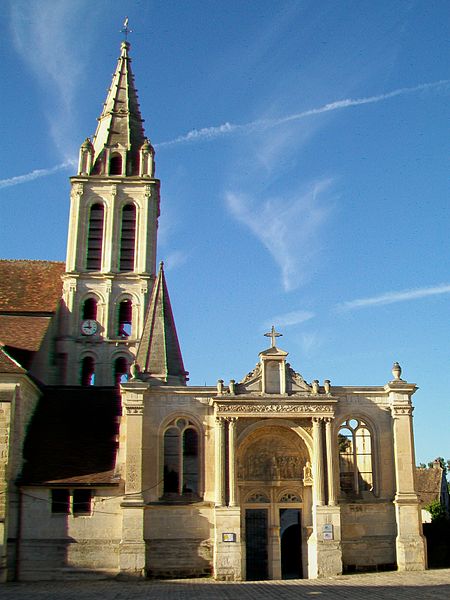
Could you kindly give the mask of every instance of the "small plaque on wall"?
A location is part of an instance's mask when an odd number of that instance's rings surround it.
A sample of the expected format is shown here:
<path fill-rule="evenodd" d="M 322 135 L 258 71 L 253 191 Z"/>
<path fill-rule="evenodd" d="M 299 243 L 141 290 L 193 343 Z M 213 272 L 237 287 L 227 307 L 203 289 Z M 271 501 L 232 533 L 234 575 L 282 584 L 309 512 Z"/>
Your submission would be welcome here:
<path fill-rule="evenodd" d="M 323 527 L 323 540 L 333 540 L 333 525 L 331 524 L 324 524 Z"/>
<path fill-rule="evenodd" d="M 222 533 L 222 541 L 225 542 L 236 542 L 236 533 Z"/>

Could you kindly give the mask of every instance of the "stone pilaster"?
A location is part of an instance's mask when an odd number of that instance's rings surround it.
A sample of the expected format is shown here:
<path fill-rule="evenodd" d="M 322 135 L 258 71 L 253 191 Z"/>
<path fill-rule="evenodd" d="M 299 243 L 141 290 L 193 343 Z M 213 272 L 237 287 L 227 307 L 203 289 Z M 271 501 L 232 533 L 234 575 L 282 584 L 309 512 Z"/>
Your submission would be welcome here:
<path fill-rule="evenodd" d="M 328 505 L 333 506 L 337 504 L 335 474 L 335 446 L 332 433 L 332 426 L 333 420 L 327 417 L 325 420 L 326 453 L 327 459 Z"/>
<path fill-rule="evenodd" d="M 415 460 L 412 419 L 413 408 L 411 402 L 411 396 L 416 390 L 416 386 L 399 379 L 391 382 L 384 388 L 389 392 L 393 425 L 395 471 L 396 483 L 395 508 L 397 527 L 396 549 L 397 553 L 397 565 L 399 570 L 422 570 L 426 568 L 426 549 L 425 542 L 422 532 L 421 513 L 415 486 Z"/>
<path fill-rule="evenodd" d="M 229 426 L 228 433 L 228 446 L 229 454 L 228 458 L 229 476 L 229 506 L 232 507 L 236 506 L 236 472 L 235 457 L 236 435 L 236 424 L 237 418 L 232 417 L 228 419 Z"/>
<path fill-rule="evenodd" d="M 242 580 L 242 567 L 243 561 L 241 535 L 241 511 L 240 507 L 215 507 L 215 525 L 214 529 L 215 533 L 214 554 L 214 577 L 219 580 L 238 581 Z"/>
<path fill-rule="evenodd" d="M 225 465 L 224 454 L 224 418 L 218 417 L 215 422 L 215 492 L 216 490 L 215 499 L 215 505 L 218 507 L 223 506 L 225 503 L 224 485 L 225 477 L 224 469 Z"/>
<path fill-rule="evenodd" d="M 144 399 L 143 393 L 134 393 L 127 390 L 123 396 L 122 403 L 126 431 L 124 476 L 125 482 L 125 494 L 121 505 L 122 509 L 122 536 L 119 553 L 119 565 L 121 577 L 141 577 L 145 575 L 145 551 L 144 526 L 143 469 L 142 457 L 143 433 Z"/>
<path fill-rule="evenodd" d="M 324 505 L 324 477 L 323 454 L 323 440 L 322 433 L 323 429 L 322 425 L 323 419 L 320 417 L 312 417 L 313 431 L 313 472 L 314 484 L 313 491 L 314 489 L 313 499 L 314 505 L 320 506 Z"/>

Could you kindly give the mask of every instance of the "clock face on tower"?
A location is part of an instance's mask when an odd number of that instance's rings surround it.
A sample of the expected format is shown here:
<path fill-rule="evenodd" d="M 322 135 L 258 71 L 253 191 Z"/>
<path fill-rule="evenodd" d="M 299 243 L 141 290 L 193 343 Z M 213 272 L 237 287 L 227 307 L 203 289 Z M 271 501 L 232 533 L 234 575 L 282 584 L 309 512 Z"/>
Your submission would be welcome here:
<path fill-rule="evenodd" d="M 91 319 L 87 319 L 82 321 L 81 326 L 81 331 L 83 335 L 89 336 L 93 335 L 97 332 L 98 326 L 97 322 L 95 320 Z"/>

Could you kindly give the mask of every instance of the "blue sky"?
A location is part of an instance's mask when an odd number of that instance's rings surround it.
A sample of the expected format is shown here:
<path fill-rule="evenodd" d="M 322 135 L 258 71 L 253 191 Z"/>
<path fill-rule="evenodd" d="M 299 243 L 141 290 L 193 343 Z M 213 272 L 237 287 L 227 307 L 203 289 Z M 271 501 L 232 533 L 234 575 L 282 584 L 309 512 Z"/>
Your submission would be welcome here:
<path fill-rule="evenodd" d="M 290 353 L 289 361 L 308 381 L 330 379 L 335 385 L 384 385 L 391 377 L 392 362 L 400 361 L 404 378 L 420 385 L 415 397 L 416 460 L 427 462 L 439 454 L 450 459 L 450 352 L 449 193 L 450 83 L 449 42 L 450 4 L 446 1 L 215 1 L 10 0 L 2 4 L 3 34 L 0 41 L 3 75 L 0 160 L 0 253 L 1 257 L 64 260 L 69 202 L 69 180 L 81 141 L 93 133 L 119 53 L 121 23 L 129 16 L 134 71 L 147 133 L 157 150 L 157 175 L 162 181 L 159 258 L 166 261 L 166 273 L 185 363 L 194 384 L 214 384 L 218 378 L 240 380 L 253 366 L 268 340 L 261 335 L 273 324 L 283 333 L 278 345 Z"/>

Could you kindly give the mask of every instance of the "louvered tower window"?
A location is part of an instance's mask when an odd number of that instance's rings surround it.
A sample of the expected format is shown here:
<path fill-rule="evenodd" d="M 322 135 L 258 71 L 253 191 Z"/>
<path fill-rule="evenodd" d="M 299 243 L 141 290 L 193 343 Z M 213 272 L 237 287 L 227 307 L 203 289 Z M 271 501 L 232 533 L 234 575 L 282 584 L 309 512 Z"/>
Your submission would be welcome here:
<path fill-rule="evenodd" d="M 104 215 L 104 209 L 103 204 L 93 204 L 90 211 L 88 234 L 86 268 L 90 271 L 101 271 L 103 237 Z"/>
<path fill-rule="evenodd" d="M 97 320 L 97 300 L 94 298 L 89 298 L 84 301 L 82 308 L 82 319 L 88 319 Z"/>
<path fill-rule="evenodd" d="M 95 382 L 95 362 L 94 358 L 90 356 L 87 356 L 83 358 L 81 365 L 81 386 L 93 386 Z"/>
<path fill-rule="evenodd" d="M 136 210 L 134 204 L 126 204 L 122 210 L 121 228 L 120 251 L 119 270 L 122 272 L 134 270 L 135 244 L 136 232 Z"/>

